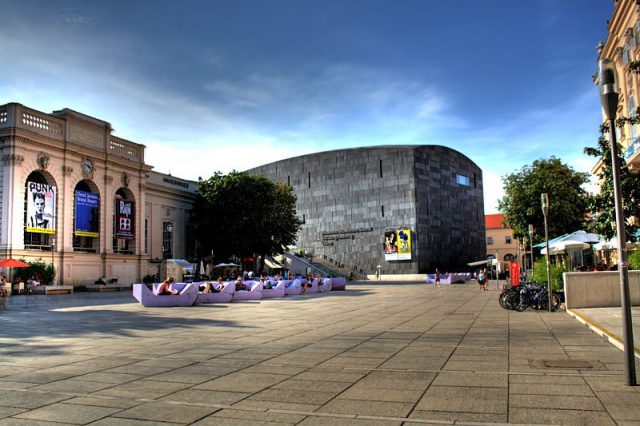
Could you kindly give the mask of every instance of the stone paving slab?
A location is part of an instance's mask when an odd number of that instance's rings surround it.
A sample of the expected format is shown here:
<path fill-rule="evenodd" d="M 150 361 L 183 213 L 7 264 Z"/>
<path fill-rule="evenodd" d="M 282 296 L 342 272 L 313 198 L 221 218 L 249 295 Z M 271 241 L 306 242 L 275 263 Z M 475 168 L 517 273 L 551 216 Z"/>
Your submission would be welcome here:
<path fill-rule="evenodd" d="M 203 425 L 346 424 L 477 424 L 514 423 L 619 425 L 640 423 L 640 389 L 624 386 L 624 355 L 566 314 L 529 311 L 518 313 L 501 309 L 497 303 L 498 291 L 480 292 L 471 285 L 454 285 L 436 289 L 422 284 L 354 283 L 345 292 L 226 305 L 145 310 L 127 292 L 41 296 L 12 296 L 1 316 L 0 342 L 0 425 L 42 424 L 145 425 L 199 424 Z M 26 316 L 40 318 L 36 323 L 23 322 Z"/>
<path fill-rule="evenodd" d="M 57 403 L 18 414 L 14 416 L 15 418 L 29 420 L 46 421 L 75 424 L 86 424 L 106 417 L 121 410 L 117 408 L 103 407 L 84 405 L 77 405 L 73 404 Z"/>

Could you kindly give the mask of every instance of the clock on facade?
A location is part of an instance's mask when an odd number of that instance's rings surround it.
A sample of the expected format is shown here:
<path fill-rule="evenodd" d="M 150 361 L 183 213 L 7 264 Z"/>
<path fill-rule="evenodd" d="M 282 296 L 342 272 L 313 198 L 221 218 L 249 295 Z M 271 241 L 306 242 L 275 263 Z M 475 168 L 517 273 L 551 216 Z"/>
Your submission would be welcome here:
<path fill-rule="evenodd" d="M 92 173 L 94 169 L 94 165 L 91 159 L 87 158 L 84 158 L 82 161 L 82 171 L 86 174 L 90 174 Z"/>

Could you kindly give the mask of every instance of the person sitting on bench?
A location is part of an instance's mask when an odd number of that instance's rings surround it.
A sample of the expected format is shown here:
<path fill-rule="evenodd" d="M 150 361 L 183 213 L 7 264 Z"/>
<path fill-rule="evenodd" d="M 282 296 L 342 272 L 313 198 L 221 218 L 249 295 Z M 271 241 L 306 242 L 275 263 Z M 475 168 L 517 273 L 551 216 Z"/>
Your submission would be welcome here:
<path fill-rule="evenodd" d="M 171 284 L 175 283 L 174 282 L 174 278 L 169 276 L 157 287 L 156 294 L 157 295 L 177 295 L 179 294 L 178 290 L 172 289 L 171 288 Z"/>

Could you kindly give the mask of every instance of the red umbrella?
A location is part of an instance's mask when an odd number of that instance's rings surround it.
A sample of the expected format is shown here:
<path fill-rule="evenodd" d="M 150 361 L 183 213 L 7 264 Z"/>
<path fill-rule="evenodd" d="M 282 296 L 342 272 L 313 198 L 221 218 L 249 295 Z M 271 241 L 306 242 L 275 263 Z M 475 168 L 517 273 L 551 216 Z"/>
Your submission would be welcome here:
<path fill-rule="evenodd" d="M 17 268 L 25 268 L 30 266 L 30 265 L 20 261 L 13 259 L 9 258 L 11 259 L 0 260 L 0 267 Z"/>
<path fill-rule="evenodd" d="M 9 276 L 10 282 L 12 279 L 11 268 L 25 268 L 30 266 L 30 265 L 20 261 L 13 259 L 9 258 L 11 259 L 0 260 L 0 267 L 5 267 L 10 268 L 9 271 Z"/>

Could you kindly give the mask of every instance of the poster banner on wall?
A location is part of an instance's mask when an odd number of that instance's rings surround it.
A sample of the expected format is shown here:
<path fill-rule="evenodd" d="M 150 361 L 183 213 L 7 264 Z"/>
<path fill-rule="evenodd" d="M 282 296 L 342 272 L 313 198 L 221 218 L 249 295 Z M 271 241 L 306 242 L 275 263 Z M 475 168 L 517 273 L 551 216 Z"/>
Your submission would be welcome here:
<path fill-rule="evenodd" d="M 116 238 L 121 239 L 130 240 L 134 240 L 134 203 L 133 201 L 117 199 L 116 202 Z"/>
<path fill-rule="evenodd" d="M 27 219 L 26 228 L 27 232 L 51 234 L 55 234 L 56 187 L 53 185 L 27 181 Z"/>
<path fill-rule="evenodd" d="M 95 193 L 80 191 L 76 191 L 75 206 L 75 226 L 74 233 L 76 236 L 95 237 L 99 237 L 99 195 Z"/>
<path fill-rule="evenodd" d="M 397 260 L 411 260 L 411 231 L 408 229 L 399 229 L 397 232 L 397 239 L 396 237 L 397 245 Z"/>
<path fill-rule="evenodd" d="M 397 260 L 398 254 L 397 237 L 397 233 L 395 228 L 387 228 L 384 232 L 384 246 L 385 260 L 388 261 Z"/>
<path fill-rule="evenodd" d="M 520 283 L 520 270 L 519 263 L 513 261 L 509 263 L 509 270 L 510 276 L 511 286 L 518 286 Z"/>

